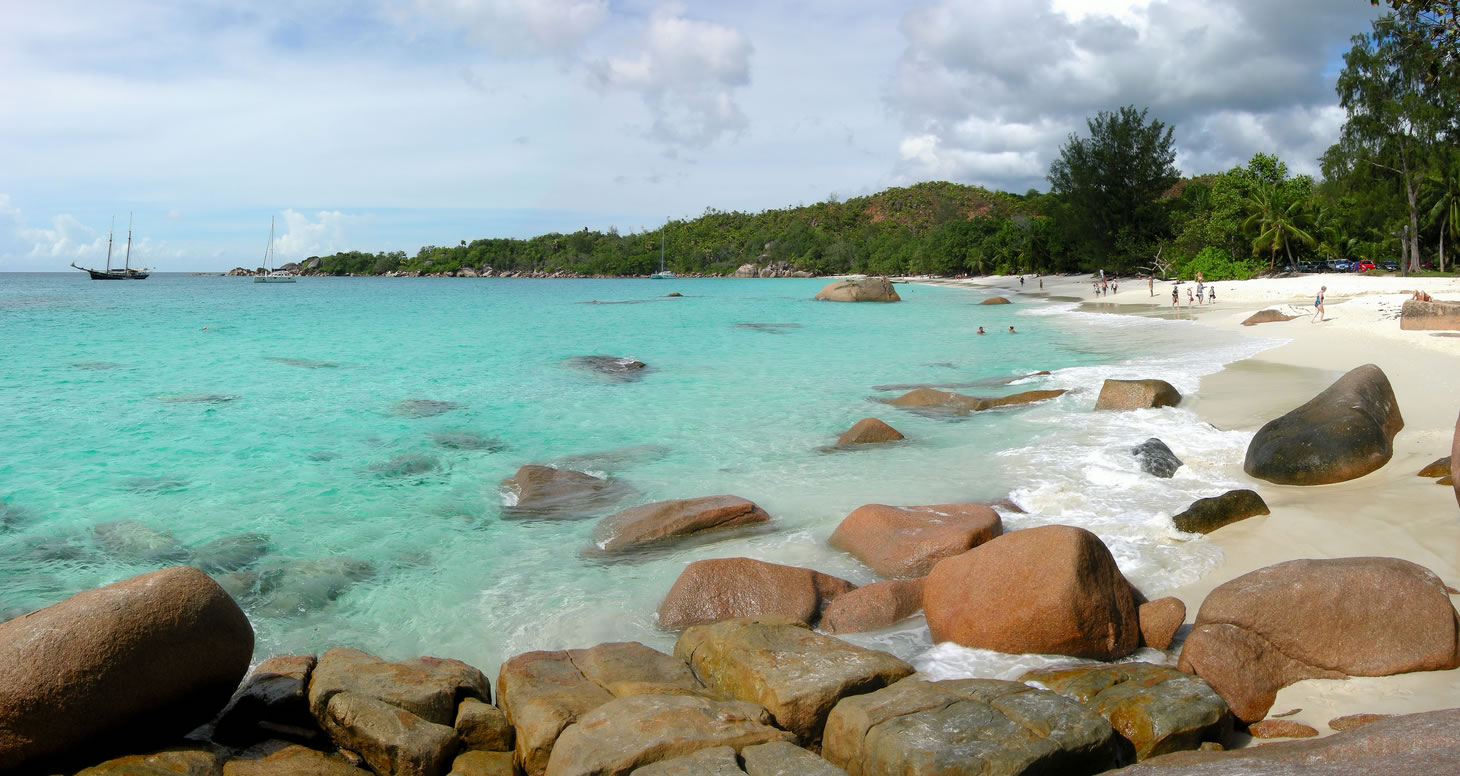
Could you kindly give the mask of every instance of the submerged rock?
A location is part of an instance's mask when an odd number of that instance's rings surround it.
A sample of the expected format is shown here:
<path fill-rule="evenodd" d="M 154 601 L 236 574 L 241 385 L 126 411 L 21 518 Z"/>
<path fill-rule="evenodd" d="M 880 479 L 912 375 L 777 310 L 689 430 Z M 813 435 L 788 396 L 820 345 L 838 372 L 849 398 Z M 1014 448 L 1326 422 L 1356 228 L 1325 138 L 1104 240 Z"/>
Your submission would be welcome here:
<path fill-rule="evenodd" d="M 153 397 L 157 400 L 168 403 L 187 403 L 220 404 L 231 402 L 242 398 L 235 395 L 208 393 L 172 393 L 170 394 L 160 394 Z"/>
<path fill-rule="evenodd" d="M 1248 446 L 1243 469 L 1251 476 L 1279 484 L 1316 485 L 1346 481 L 1371 473 L 1386 464 L 1393 455 L 1393 438 L 1404 426 L 1393 390 L 1386 376 L 1379 367 L 1371 364 L 1355 368 L 1308 402 L 1261 427 Z"/>
<path fill-rule="evenodd" d="M 505 447 L 500 440 L 473 431 L 443 431 L 430 434 L 432 441 L 439 446 L 445 449 L 496 452 L 501 450 Z"/>
<path fill-rule="evenodd" d="M 615 472 L 663 459 L 670 454 L 671 450 L 668 446 L 652 444 L 645 444 L 558 458 L 552 464 L 553 468 L 583 471 L 594 471 Z"/>
<path fill-rule="evenodd" d="M 0 534 L 9 531 L 31 522 L 34 517 L 29 511 L 19 506 L 0 499 Z"/>
<path fill-rule="evenodd" d="M 504 516 L 512 518 L 567 519 L 587 517 L 602 512 L 627 494 L 627 488 L 614 480 L 599 478 L 582 472 L 536 465 L 527 465 L 520 468 L 514 476 L 503 481 L 503 488 L 510 498 L 510 503 L 502 509 Z"/>
<path fill-rule="evenodd" d="M 70 365 L 74 368 L 95 371 L 102 371 L 120 368 L 124 365 L 115 362 L 99 361 L 84 361 L 80 362 L 75 362 Z"/>
<path fill-rule="evenodd" d="M 132 477 L 123 481 L 123 486 L 129 490 L 139 493 L 162 493 L 182 489 L 188 486 L 189 481 L 185 479 L 176 477 Z"/>
<path fill-rule="evenodd" d="M 748 329 L 773 334 L 784 334 L 791 329 L 801 328 L 802 324 L 792 323 L 772 323 L 749 322 L 745 323 L 736 323 L 731 326 L 737 328 Z"/>
<path fill-rule="evenodd" d="M 192 554 L 191 565 L 211 574 L 216 574 L 236 571 L 251 566 L 267 554 L 271 547 L 270 539 L 267 535 L 260 533 L 244 533 L 221 537 L 193 549 Z"/>
<path fill-rule="evenodd" d="M 331 369 L 341 367 L 341 364 L 333 362 L 308 360 L 304 359 L 284 357 L 265 356 L 266 359 L 283 364 L 300 368 L 315 369 Z"/>
<path fill-rule="evenodd" d="M 153 528 L 134 520 L 123 520 L 97 524 L 93 530 L 97 546 L 110 558 L 132 563 L 173 564 L 186 562 L 190 555 L 186 547 L 168 532 Z"/>
<path fill-rule="evenodd" d="M 617 382 L 629 382 L 641 379 L 647 366 L 645 363 L 631 358 L 601 355 L 590 355 L 566 359 L 564 363 L 571 367 L 592 372 Z"/>
<path fill-rule="evenodd" d="M 370 470 L 382 477 L 391 478 L 399 478 L 419 476 L 433 471 L 440 467 L 438 460 L 431 456 L 420 453 L 405 453 L 393 457 L 383 462 L 374 463 L 369 466 Z"/>
<path fill-rule="evenodd" d="M 371 579 L 375 574 L 375 566 L 369 562 L 342 557 L 330 557 L 276 562 L 257 569 L 230 573 L 220 578 L 219 582 L 235 597 L 246 603 L 252 613 L 263 616 L 295 616 L 322 609 L 360 582 Z"/>
<path fill-rule="evenodd" d="M 1170 449 L 1167 445 L 1158 438 L 1153 437 L 1131 449 L 1131 453 L 1136 457 L 1140 464 L 1142 471 L 1161 478 L 1171 478 L 1183 463 Z"/>
<path fill-rule="evenodd" d="M 398 402 L 391 407 L 390 412 L 395 415 L 410 418 L 420 418 L 431 417 L 463 408 L 467 405 L 457 402 L 426 399 L 406 399 Z"/>

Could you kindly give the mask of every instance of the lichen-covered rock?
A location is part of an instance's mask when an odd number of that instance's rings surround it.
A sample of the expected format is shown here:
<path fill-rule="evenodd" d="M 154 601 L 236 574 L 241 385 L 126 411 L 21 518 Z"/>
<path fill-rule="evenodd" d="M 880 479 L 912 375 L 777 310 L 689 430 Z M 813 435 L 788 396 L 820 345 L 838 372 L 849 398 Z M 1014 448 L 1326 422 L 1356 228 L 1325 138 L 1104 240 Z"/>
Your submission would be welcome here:
<path fill-rule="evenodd" d="M 92 757 L 101 757 L 123 745 L 134 751 L 166 742 L 208 721 L 225 705 L 247 671 L 254 646 L 253 631 L 244 613 L 220 586 L 194 567 L 173 567 L 137 576 L 79 594 L 52 606 L 0 623 L 0 772 L 49 757 L 74 754 L 83 749 Z"/>
<path fill-rule="evenodd" d="M 1457 615 L 1442 581 L 1432 572 L 1411 562 L 1392 558 L 1361 557 L 1283 562 L 1241 576 L 1213 589 L 1200 607 L 1192 631 L 1184 643 L 1178 668 L 1204 678 L 1228 703 L 1239 720 L 1253 723 L 1265 717 L 1279 689 L 1304 678 L 1344 679 L 1350 675 L 1381 676 L 1412 671 L 1449 669 L 1457 666 Z"/>
<path fill-rule="evenodd" d="M 829 603 L 820 620 L 819 629 L 830 634 L 839 634 L 863 632 L 887 627 L 915 614 L 922 609 L 922 594 L 925 578 L 882 581 L 863 586 L 843 594 Z"/>
<path fill-rule="evenodd" d="M 330 695 L 321 722 L 326 732 L 337 746 L 358 753 L 375 773 L 397 776 L 434 776 L 444 771 L 458 750 L 460 743 L 453 728 L 424 720 L 415 714 L 371 697 L 351 692 L 340 692 Z"/>
<path fill-rule="evenodd" d="M 310 709 L 316 718 L 322 720 L 331 696 L 340 692 L 350 692 L 375 699 L 410 712 L 432 723 L 449 726 L 454 723 L 459 703 L 466 698 L 490 699 L 490 687 L 487 679 L 479 670 L 459 660 L 426 657 L 390 662 L 356 649 L 335 647 L 321 656 L 311 675 L 308 694 Z"/>
<path fill-rule="evenodd" d="M 1050 525 L 1007 533 L 964 553 L 940 561 L 929 574 L 923 595 L 924 611 L 934 642 L 951 641 L 967 646 L 1013 653 L 1060 654 L 1106 660 L 1122 658 L 1137 649 L 1140 638 L 1135 597 L 1106 546 L 1093 533 L 1073 526 Z"/>
<path fill-rule="evenodd" d="M 869 503 L 854 510 L 837 527 L 828 541 L 834 547 L 852 554 L 883 577 L 924 577 L 939 560 L 965 552 L 1002 534 L 1002 520 L 991 507 L 980 504 L 948 504 L 900 507 Z"/>
<path fill-rule="evenodd" d="M 828 284 L 816 294 L 815 299 L 819 300 L 845 302 L 897 302 L 902 300 L 886 277 L 852 277 L 834 281 Z"/>
<path fill-rule="evenodd" d="M 845 580 L 808 569 L 764 562 L 747 558 L 722 558 L 696 561 L 688 565 L 674 583 L 658 610 L 659 623 L 662 627 L 676 629 L 728 619 L 761 615 L 785 615 L 813 625 L 817 621 L 824 606 L 837 596 L 856 587 Z"/>
<path fill-rule="evenodd" d="M 1227 525 L 1254 516 L 1267 515 L 1271 512 L 1259 494 L 1249 489 L 1239 489 L 1214 497 L 1196 500 L 1186 510 L 1172 517 L 1174 527 L 1184 532 L 1205 534 Z"/>
<path fill-rule="evenodd" d="M 613 700 L 588 713 L 563 731 L 552 751 L 546 767 L 546 776 L 615 776 L 627 774 L 644 765 L 689 754 L 709 747 L 726 746 L 736 749 L 772 741 L 794 741 L 794 735 L 773 726 L 770 714 L 757 704 L 740 701 L 717 701 L 702 697 L 679 695 L 638 695 Z"/>
<path fill-rule="evenodd" d="M 1126 380 L 1107 379 L 1103 384 L 1095 405 L 1095 410 L 1128 410 L 1154 408 L 1179 405 L 1182 397 L 1178 390 L 1165 381 L 1154 379 Z"/>
<path fill-rule="evenodd" d="M 843 699 L 829 715 L 821 755 L 850 774 L 898 774 L 902 776 L 933 776 L 937 774 L 1095 774 L 1123 764 L 1122 741 L 1107 722 L 1095 712 L 1055 693 L 1016 682 L 982 679 L 929 681 L 910 678 L 884 689 Z"/>
<path fill-rule="evenodd" d="M 734 529 L 765 523 L 771 518 L 766 511 L 747 499 L 731 495 L 718 495 L 706 497 L 655 502 L 621 511 L 602 519 L 594 529 L 594 549 L 602 553 L 618 553 L 713 531 Z"/>
<path fill-rule="evenodd" d="M 1082 704 L 1098 713 L 1109 722 L 1118 734 L 1130 742 L 1137 760 L 1177 751 L 1196 749 L 1206 740 L 1228 746 L 1233 728 L 1233 719 L 1226 703 L 1205 681 L 1169 667 L 1137 662 L 1133 663 L 1084 665 L 1065 668 L 1039 669 L 1025 673 L 1019 680 L 1053 691 Z"/>
<path fill-rule="evenodd" d="M 842 697 L 881 688 L 913 673 L 913 667 L 888 653 L 870 650 L 809 630 L 804 624 L 791 618 L 749 617 L 689 628 L 676 642 L 675 655 L 686 661 L 708 686 L 726 696 L 759 704 L 769 710 L 780 727 L 793 732 L 809 745 L 819 742 L 827 714 Z"/>
<path fill-rule="evenodd" d="M 1132 455 L 1136 457 L 1140 464 L 1141 470 L 1160 478 L 1171 478 L 1183 463 L 1170 449 L 1167 445 L 1158 438 L 1153 437 L 1131 449 Z"/>
<path fill-rule="evenodd" d="M 884 422 L 874 417 L 868 417 L 860 420 L 838 438 L 836 445 L 845 446 L 864 444 L 874 444 L 901 440 L 905 438 L 903 434 Z"/>
<path fill-rule="evenodd" d="M 1394 436 L 1405 426 L 1391 385 L 1380 367 L 1370 364 L 1353 369 L 1307 403 L 1261 426 L 1249 445 L 1244 462 L 1244 471 L 1251 476 L 1279 484 L 1316 485 L 1340 482 L 1363 476 L 1383 466 L 1392 457 Z"/>

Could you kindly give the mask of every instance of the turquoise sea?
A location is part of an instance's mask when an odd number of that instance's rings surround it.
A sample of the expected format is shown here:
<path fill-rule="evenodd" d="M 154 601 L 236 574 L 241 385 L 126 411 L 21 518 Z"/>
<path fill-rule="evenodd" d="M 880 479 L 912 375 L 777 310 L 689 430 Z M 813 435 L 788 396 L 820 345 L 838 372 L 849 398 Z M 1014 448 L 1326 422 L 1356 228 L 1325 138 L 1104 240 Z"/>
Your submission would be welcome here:
<path fill-rule="evenodd" d="M 812 567 L 865 584 L 875 577 L 857 561 L 827 548 L 824 540 L 847 512 L 864 503 L 925 504 L 1012 498 L 1029 513 L 1005 515 L 1009 529 L 1057 521 L 1081 524 L 1105 537 L 1127 574 L 1151 595 L 1196 578 L 1221 558 L 1217 548 L 1167 528 L 1170 514 L 1229 487 L 1248 435 L 1211 428 L 1182 408 L 1111 414 L 1090 409 L 1104 377 L 1161 377 L 1190 392 L 1201 377 L 1263 346 L 1186 322 L 1076 312 L 1071 304 L 1019 296 L 1011 306 L 977 306 L 985 291 L 900 284 L 901 305 L 812 302 L 823 280 L 600 280 L 304 278 L 292 285 L 255 285 L 249 279 L 160 274 L 141 282 L 96 282 L 74 273 L 0 274 L 0 617 L 9 617 L 131 575 L 178 562 L 204 566 L 240 599 L 258 634 L 257 657 L 349 645 L 394 658 L 424 654 L 462 658 L 490 673 L 511 653 L 633 639 L 666 649 L 675 636 L 656 627 L 654 610 L 684 564 L 699 558 L 742 555 Z M 748 497 L 771 512 L 774 530 L 618 563 L 583 557 L 595 520 L 525 521 L 504 518 L 501 482 L 524 463 L 553 463 L 619 479 L 631 491 L 620 506 L 722 493 Z M 987 396 L 1051 386 L 1071 389 L 1053 402 L 953 419 L 919 416 L 874 402 L 901 393 L 885 385 L 962 384 L 961 392 Z M 996 674 L 1002 657 L 933 647 L 920 620 L 856 639 L 956 672 Z M 910 438 L 878 449 L 829 453 L 822 449 L 859 418 L 876 415 Z M 1126 450 L 1152 435 L 1162 436 L 1187 463 L 1172 481 L 1141 474 Z M 570 364 L 585 354 L 631 357 L 649 364 L 636 380 L 620 381 Z M 1004 379 L 1041 370 L 1054 373 L 1006 385 Z"/>

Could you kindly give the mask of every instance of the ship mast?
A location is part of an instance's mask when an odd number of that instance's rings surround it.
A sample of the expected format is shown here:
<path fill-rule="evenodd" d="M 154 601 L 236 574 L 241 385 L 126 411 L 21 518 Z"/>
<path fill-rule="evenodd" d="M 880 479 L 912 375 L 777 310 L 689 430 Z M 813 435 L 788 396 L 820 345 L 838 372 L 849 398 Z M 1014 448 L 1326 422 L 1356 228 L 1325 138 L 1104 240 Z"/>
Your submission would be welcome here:
<path fill-rule="evenodd" d="M 110 273 L 110 259 L 112 251 L 113 241 L 114 223 L 115 219 L 113 215 L 111 228 L 109 229 L 108 242 L 108 249 L 106 263 L 106 271 Z"/>
<path fill-rule="evenodd" d="M 129 228 L 125 262 L 124 267 L 124 271 L 130 273 L 129 263 L 130 255 L 130 248 L 132 240 L 132 215 L 129 211 Z"/>

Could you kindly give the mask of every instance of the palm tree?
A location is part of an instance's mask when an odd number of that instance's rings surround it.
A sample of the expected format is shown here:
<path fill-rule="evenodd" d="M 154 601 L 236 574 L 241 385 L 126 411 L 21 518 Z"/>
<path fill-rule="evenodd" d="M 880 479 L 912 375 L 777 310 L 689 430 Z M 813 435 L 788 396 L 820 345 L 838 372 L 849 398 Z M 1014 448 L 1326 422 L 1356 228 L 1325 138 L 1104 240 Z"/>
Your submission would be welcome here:
<path fill-rule="evenodd" d="M 1445 237 L 1447 229 L 1452 239 L 1460 228 L 1460 154 L 1452 154 L 1438 171 L 1429 173 L 1428 180 L 1433 186 L 1434 203 L 1427 213 L 1427 218 L 1430 223 L 1440 225 L 1439 268 L 1442 273 L 1445 268 Z"/>
<path fill-rule="evenodd" d="M 1307 220 L 1304 201 L 1300 199 L 1289 199 L 1278 186 L 1263 181 L 1247 198 L 1246 203 L 1252 212 L 1243 224 L 1244 229 L 1255 230 L 1259 233 L 1252 241 L 1253 254 L 1259 254 L 1264 247 L 1270 250 L 1270 268 L 1275 269 L 1276 256 L 1279 248 L 1283 249 L 1289 261 L 1292 262 L 1291 241 L 1295 239 L 1312 247 L 1317 241 L 1303 226 Z"/>

